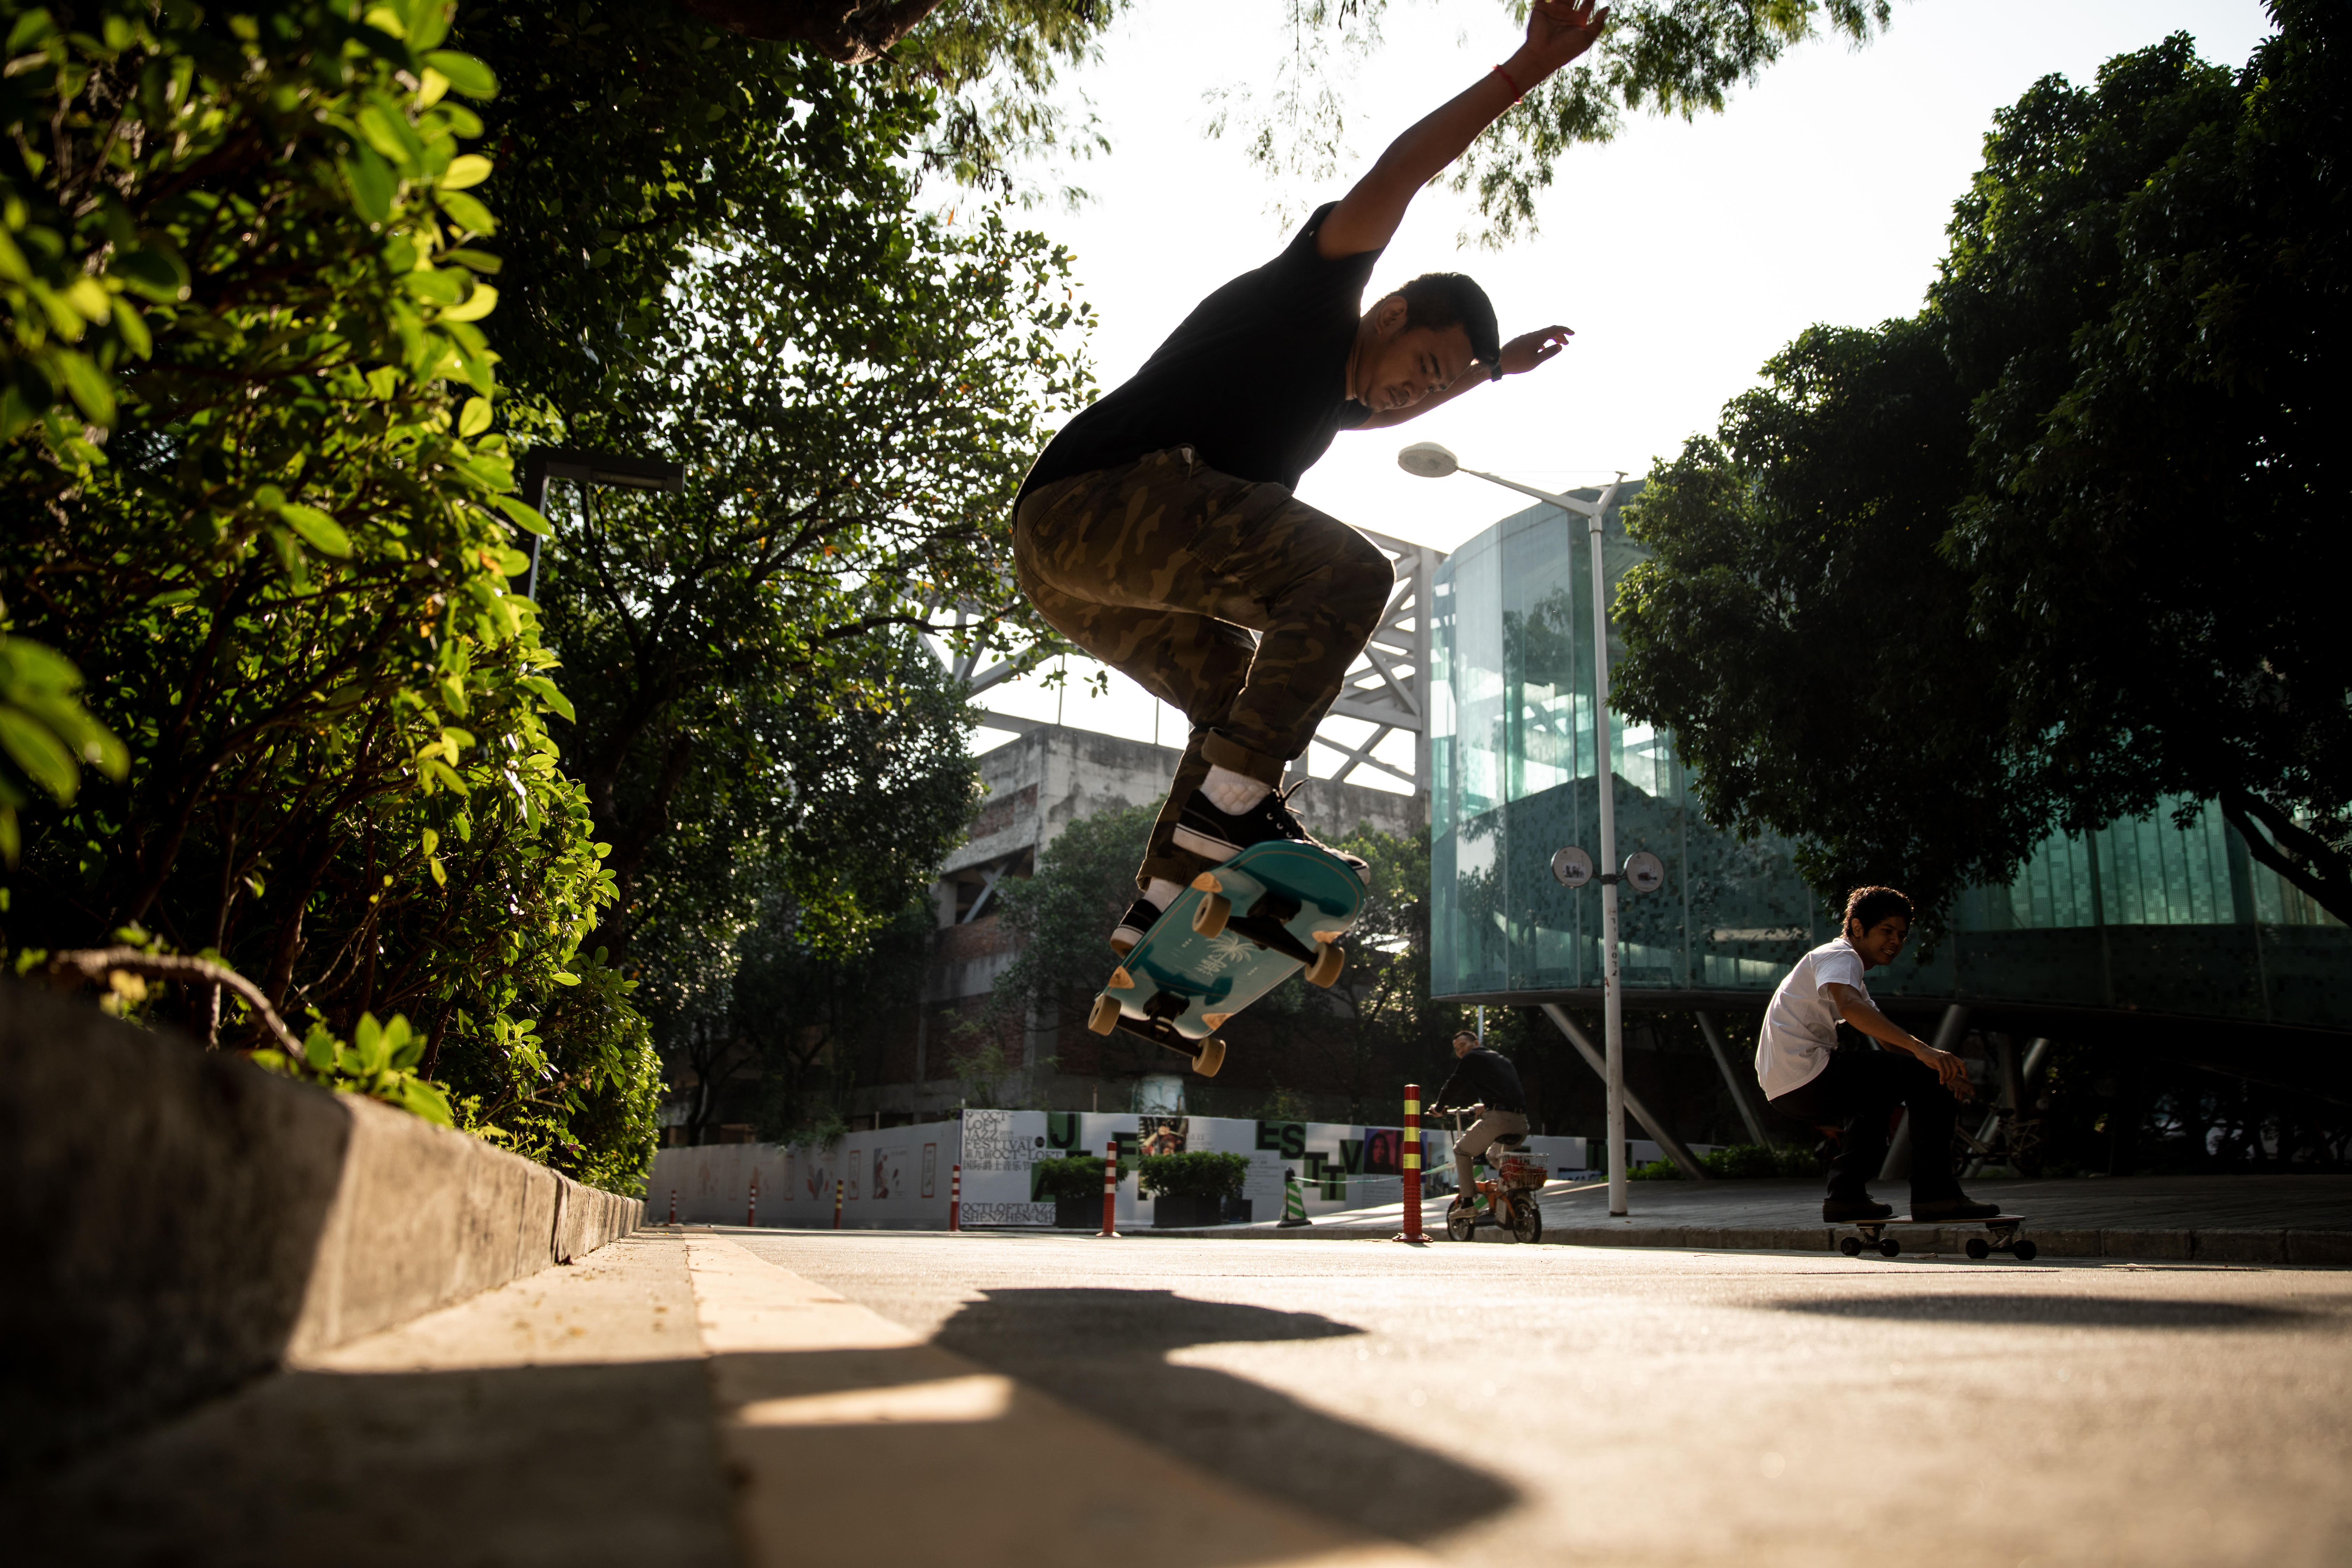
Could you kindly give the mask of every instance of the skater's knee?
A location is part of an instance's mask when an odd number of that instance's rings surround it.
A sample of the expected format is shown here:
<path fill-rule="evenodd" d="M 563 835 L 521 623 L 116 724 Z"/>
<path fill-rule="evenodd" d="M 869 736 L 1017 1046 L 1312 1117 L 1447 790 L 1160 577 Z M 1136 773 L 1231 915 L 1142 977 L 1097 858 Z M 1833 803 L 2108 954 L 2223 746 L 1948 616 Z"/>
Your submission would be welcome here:
<path fill-rule="evenodd" d="M 1328 574 L 1326 603 L 1336 612 L 1353 621 L 1360 619 L 1369 627 L 1386 607 L 1395 584 L 1395 568 L 1386 554 L 1358 532 L 1349 529 L 1350 539 L 1339 553 Z"/>

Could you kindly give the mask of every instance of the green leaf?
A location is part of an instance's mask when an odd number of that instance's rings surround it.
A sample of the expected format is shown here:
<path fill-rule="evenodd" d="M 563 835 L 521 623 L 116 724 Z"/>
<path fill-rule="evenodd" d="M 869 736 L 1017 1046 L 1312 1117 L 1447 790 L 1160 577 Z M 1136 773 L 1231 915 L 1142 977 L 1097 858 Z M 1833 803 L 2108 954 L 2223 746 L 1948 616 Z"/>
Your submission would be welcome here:
<path fill-rule="evenodd" d="M 462 408 L 458 423 L 460 437 L 471 437 L 488 428 L 492 421 L 492 409 L 488 399 L 478 396 L 467 400 Z"/>
<path fill-rule="evenodd" d="M 352 156 L 341 163 L 360 214 L 373 224 L 381 225 L 390 220 L 398 179 L 391 166 L 372 146 L 362 143 L 355 146 Z"/>
<path fill-rule="evenodd" d="M 285 503 L 277 508 L 278 516 L 307 542 L 325 554 L 338 558 L 349 558 L 353 548 L 348 533 L 331 516 L 317 509 L 294 503 Z"/>
<path fill-rule="evenodd" d="M 453 158 L 438 183 L 443 191 L 462 191 L 479 184 L 488 178 L 494 169 L 490 160 L 479 154 L 467 153 Z"/>
<path fill-rule="evenodd" d="M 436 194 L 442 209 L 462 232 L 487 237 L 495 231 L 495 223 L 488 208 L 476 198 L 464 193 L 444 189 Z"/>
<path fill-rule="evenodd" d="M 483 100 L 493 99 L 499 90 L 496 76 L 486 64 L 472 56 L 457 51 L 434 49 L 425 54 L 423 62 L 442 73 L 450 82 L 454 89 L 468 97 Z"/>
<path fill-rule="evenodd" d="M 117 413 L 111 381 L 88 356 L 77 351 L 58 351 L 54 361 L 64 380 L 68 392 L 91 423 L 102 426 L 111 425 Z"/>
<path fill-rule="evenodd" d="M 526 676 L 519 679 L 517 684 L 537 696 L 553 710 L 568 721 L 576 721 L 576 715 L 572 705 L 551 679 L 541 676 Z"/>
<path fill-rule="evenodd" d="M 543 537 L 551 534 L 551 525 L 538 510 L 509 496 L 497 495 L 488 499 L 518 527 L 530 533 Z"/>
<path fill-rule="evenodd" d="M 48 727 L 17 707 L 0 705 L 0 747 L 37 786 L 41 787 L 61 805 L 70 803 L 78 790 L 79 772 L 70 750 Z"/>
<path fill-rule="evenodd" d="M 335 1064 L 338 1044 L 321 1025 L 313 1025 L 304 1041 L 304 1059 L 316 1071 L 323 1073 L 331 1069 Z"/>

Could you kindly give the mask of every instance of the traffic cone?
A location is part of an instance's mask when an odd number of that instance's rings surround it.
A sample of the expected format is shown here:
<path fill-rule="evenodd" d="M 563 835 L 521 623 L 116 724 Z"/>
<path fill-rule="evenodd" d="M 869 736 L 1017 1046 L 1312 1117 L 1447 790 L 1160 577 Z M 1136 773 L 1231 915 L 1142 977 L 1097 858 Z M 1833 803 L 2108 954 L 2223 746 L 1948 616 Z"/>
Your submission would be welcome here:
<path fill-rule="evenodd" d="M 1283 1215 L 1278 1224 L 1279 1228 L 1305 1226 L 1311 1223 L 1306 1213 L 1303 1189 L 1298 1183 L 1295 1170 L 1285 1167 L 1286 1187 Z"/>

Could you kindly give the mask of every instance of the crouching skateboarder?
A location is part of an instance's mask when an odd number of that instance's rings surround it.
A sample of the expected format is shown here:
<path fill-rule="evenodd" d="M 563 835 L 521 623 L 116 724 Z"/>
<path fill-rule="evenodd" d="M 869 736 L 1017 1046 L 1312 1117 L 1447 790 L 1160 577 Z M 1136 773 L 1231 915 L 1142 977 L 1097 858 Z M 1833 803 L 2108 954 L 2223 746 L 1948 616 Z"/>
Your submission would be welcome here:
<path fill-rule="evenodd" d="M 1972 1202 L 1962 1193 L 1952 1168 L 1953 1130 L 1959 1095 L 1969 1090 L 1961 1058 L 1919 1040 L 1876 1009 L 1863 981 L 1865 970 L 1894 963 L 1906 942 L 1913 910 L 1906 895 L 1888 887 L 1854 889 L 1846 904 L 1843 935 L 1807 953 L 1776 989 L 1759 1036 L 1755 1068 L 1771 1109 L 1810 1122 L 1843 1125 L 1839 1153 L 1830 1163 L 1823 1219 L 1837 1224 L 1888 1217 L 1892 1208 L 1871 1199 L 1866 1185 L 1885 1159 L 1890 1113 L 1897 1104 L 1908 1107 L 1912 1128 L 1911 1213 L 1916 1219 L 1946 1221 L 1993 1217 L 1999 1205 Z M 1840 1019 L 1893 1049 L 1839 1048 L 1835 1029 Z"/>
<path fill-rule="evenodd" d="M 1524 1088 L 1514 1065 L 1499 1053 L 1482 1046 L 1475 1034 L 1465 1029 L 1451 1041 L 1459 1064 L 1430 1101 L 1433 1112 L 1479 1107 L 1479 1118 L 1454 1142 L 1453 1153 L 1458 1183 L 1452 1208 L 1475 1207 L 1477 1197 L 1475 1171 L 1476 1158 L 1505 1138 L 1523 1138 L 1528 1129 Z"/>
<path fill-rule="evenodd" d="M 1386 607 L 1394 579 L 1388 558 L 1354 529 L 1297 500 L 1292 489 L 1339 431 L 1391 427 L 1491 379 L 1529 371 L 1563 350 L 1570 332 L 1557 325 L 1501 343 L 1494 309 L 1478 285 L 1457 274 L 1427 274 L 1363 310 L 1362 289 L 1413 195 L 1528 90 L 1588 49 L 1608 15 L 1594 5 L 1542 2 L 1533 5 L 1524 44 L 1507 62 L 1402 134 L 1343 200 L 1318 207 L 1276 258 L 1220 287 L 1199 304 L 1132 378 L 1074 417 L 1034 464 L 1016 503 L 1014 542 L 1019 585 L 1056 631 L 1188 716 L 1191 735 L 1137 878 L 1142 895 L 1111 934 L 1114 949 L 1129 952 L 1188 882 L 1252 845 L 1272 839 L 1311 840 L 1276 786 L 1307 744 Z"/>

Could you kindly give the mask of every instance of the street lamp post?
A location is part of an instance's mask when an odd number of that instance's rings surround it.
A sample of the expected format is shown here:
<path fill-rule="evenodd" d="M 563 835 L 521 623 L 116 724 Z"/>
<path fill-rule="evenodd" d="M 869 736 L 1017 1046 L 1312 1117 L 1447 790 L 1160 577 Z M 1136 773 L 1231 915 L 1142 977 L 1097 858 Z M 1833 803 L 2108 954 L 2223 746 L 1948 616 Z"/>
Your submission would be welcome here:
<path fill-rule="evenodd" d="M 676 492 L 683 489 L 683 465 L 676 462 L 571 447 L 533 447 L 525 455 L 521 501 L 543 514 L 547 482 L 555 479 L 572 480 L 585 488 L 598 484 L 633 489 Z M 531 536 L 526 596 L 535 601 L 541 561 L 541 536 Z"/>
<path fill-rule="evenodd" d="M 1404 447 L 1397 458 L 1401 468 L 1418 477 L 1438 479 L 1461 471 L 1535 498 L 1585 519 L 1591 552 L 1595 663 L 1595 720 L 1602 932 L 1609 1209 L 1613 1217 L 1628 1213 L 1621 978 L 1618 924 L 1618 885 L 1622 876 L 1616 855 L 1613 790 L 1613 742 L 1609 725 L 1609 659 L 1603 522 L 1624 478 L 1622 471 L 1594 502 L 1535 489 L 1491 473 L 1463 468 L 1451 450 L 1432 441 Z"/>

